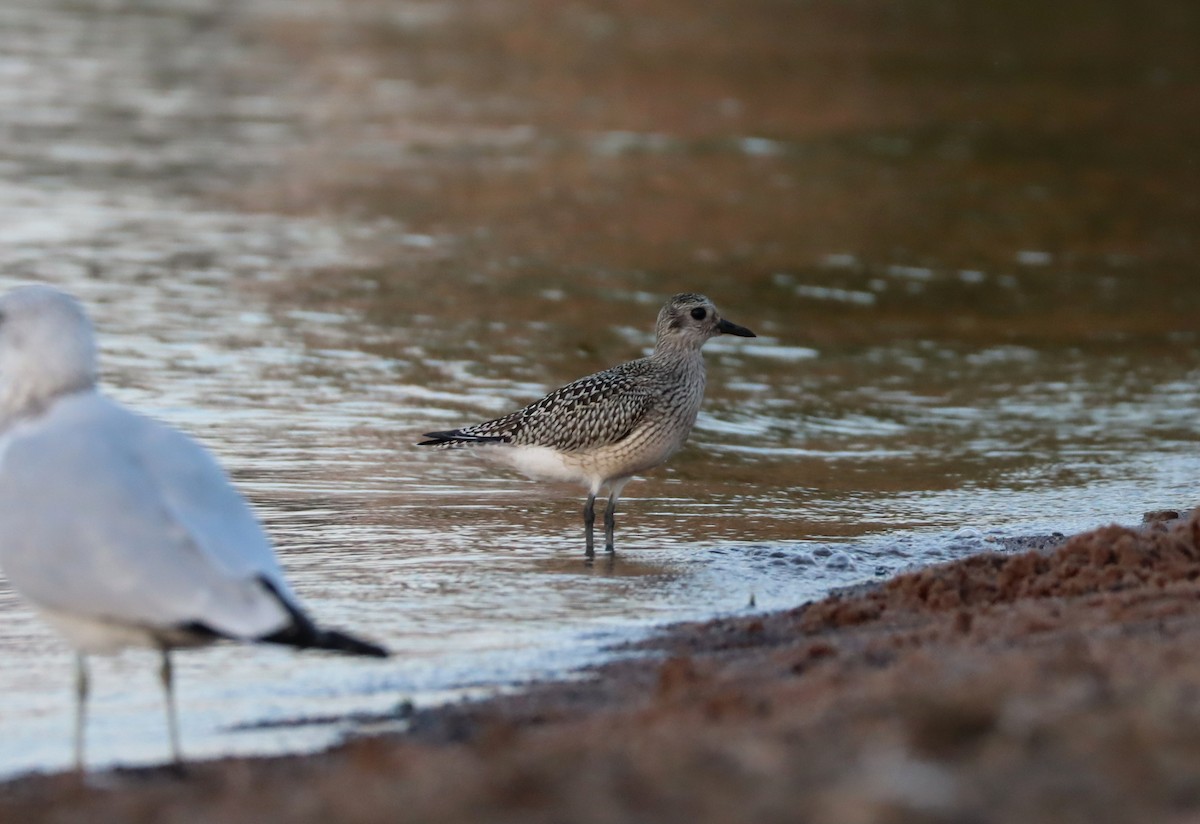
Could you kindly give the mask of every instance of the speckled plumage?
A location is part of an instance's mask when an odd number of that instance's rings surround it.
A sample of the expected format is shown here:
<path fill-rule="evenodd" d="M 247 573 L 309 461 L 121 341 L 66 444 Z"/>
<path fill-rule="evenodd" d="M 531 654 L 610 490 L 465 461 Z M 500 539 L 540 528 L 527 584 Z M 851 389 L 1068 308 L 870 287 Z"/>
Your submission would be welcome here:
<path fill-rule="evenodd" d="M 428 433 L 420 444 L 446 448 L 475 448 L 488 457 L 511 466 L 534 478 L 576 481 L 589 488 L 585 517 L 588 556 L 593 555 L 594 498 L 606 485 L 610 491 L 606 520 L 606 549 L 613 551 L 613 515 L 621 490 L 630 477 L 664 463 L 686 440 L 696 419 L 707 381 L 700 347 L 710 338 L 721 333 L 753 337 L 753 332 L 722 319 L 711 301 L 702 295 L 676 294 L 659 311 L 655 352 L 648 357 L 628 362 L 569 383 L 530 405 L 501 417 L 452 431 Z"/>

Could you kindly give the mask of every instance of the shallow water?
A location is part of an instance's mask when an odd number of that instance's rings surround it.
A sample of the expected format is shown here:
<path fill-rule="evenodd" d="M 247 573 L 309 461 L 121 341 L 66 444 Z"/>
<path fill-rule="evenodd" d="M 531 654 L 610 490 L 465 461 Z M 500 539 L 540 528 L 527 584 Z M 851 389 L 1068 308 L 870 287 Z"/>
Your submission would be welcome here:
<path fill-rule="evenodd" d="M 605 646 L 667 621 L 793 605 L 842 586 L 984 548 L 998 537 L 1137 521 L 1144 510 L 1193 504 L 1200 467 L 1200 350 L 1192 317 L 1200 280 L 1170 219 L 1133 254 L 1023 211 L 1029 232 L 1004 231 L 971 248 L 961 227 L 940 257 L 944 178 L 904 177 L 926 160 L 921 140 L 876 125 L 812 135 L 760 99 L 746 95 L 727 135 L 715 139 L 685 117 L 656 124 L 634 104 L 613 113 L 578 108 L 581 125 L 564 125 L 555 106 L 580 90 L 538 86 L 540 107 L 522 104 L 526 74 L 493 81 L 488 40 L 454 16 L 470 4 L 145 2 L 121 4 L 29 1 L 5 4 L 0 36 L 4 144 L 0 145 L 0 288 L 37 278 L 68 287 L 90 306 L 100 332 L 106 386 L 120 400 L 193 433 L 219 455 L 269 526 L 293 585 L 318 619 L 387 643 L 397 655 L 385 664 L 228 646 L 176 656 L 184 749 L 191 757 L 318 748 L 351 730 L 397 726 L 400 705 L 447 700 L 570 670 L 601 656 Z M 687 449 L 626 492 L 618 519 L 618 558 L 583 565 L 579 489 L 532 483 L 456 455 L 415 449 L 420 433 L 501 414 L 574 377 L 646 352 L 661 299 L 677 290 L 703 290 L 758 339 L 716 339 L 707 348 L 710 393 Z M 69 759 L 71 655 L 1 581 L 0 774 L 65 767 Z M 88 759 L 95 764 L 159 762 L 167 747 L 152 657 L 132 654 L 95 662 Z M 848 182 L 846 196 L 924 182 L 909 216 L 888 212 L 912 243 L 886 246 L 829 202 L 828 240 L 805 228 L 817 214 L 788 182 L 836 175 L 848 157 L 879 177 Z M 1019 147 L 980 168 L 979 201 L 1003 211 L 1012 192 L 988 190 L 988 174 L 1017 174 L 1078 206 L 1069 172 L 1042 168 Z M 701 97 L 693 76 L 658 76 L 645 93 Z M 603 41 L 617 12 L 552 23 Z M 541 60 L 538 42 L 519 18 L 510 29 Z M 396 67 L 394 36 L 422 60 Z M 731 204 L 712 225 L 701 207 L 716 198 Z M 670 210 L 657 223 L 646 200 Z M 941 143 L 928 153 L 955 162 Z"/>

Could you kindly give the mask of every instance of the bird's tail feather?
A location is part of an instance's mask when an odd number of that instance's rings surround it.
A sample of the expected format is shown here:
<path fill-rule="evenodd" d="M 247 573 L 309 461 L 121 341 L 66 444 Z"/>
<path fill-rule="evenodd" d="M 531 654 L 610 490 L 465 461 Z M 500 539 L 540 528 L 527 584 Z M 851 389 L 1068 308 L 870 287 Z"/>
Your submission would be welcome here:
<path fill-rule="evenodd" d="M 315 632 L 310 635 L 296 635 L 286 631 L 261 639 L 268 642 L 279 643 L 309 649 L 317 649 L 370 657 L 388 657 L 388 651 L 380 646 L 336 630 L 314 628 Z"/>
<path fill-rule="evenodd" d="M 466 433 L 462 430 L 425 433 L 424 437 L 428 439 L 417 443 L 418 446 L 432 446 L 453 447 L 483 444 L 507 443 L 510 439 L 506 436 L 496 435 L 478 435 Z"/>
<path fill-rule="evenodd" d="M 300 610 L 283 597 L 271 581 L 265 578 L 260 578 L 261 583 L 276 597 L 292 619 L 292 623 L 283 629 L 257 639 L 264 642 L 292 646 L 303 649 L 319 649 L 357 655 L 382 658 L 390 655 L 383 647 L 336 630 L 319 628 Z"/>

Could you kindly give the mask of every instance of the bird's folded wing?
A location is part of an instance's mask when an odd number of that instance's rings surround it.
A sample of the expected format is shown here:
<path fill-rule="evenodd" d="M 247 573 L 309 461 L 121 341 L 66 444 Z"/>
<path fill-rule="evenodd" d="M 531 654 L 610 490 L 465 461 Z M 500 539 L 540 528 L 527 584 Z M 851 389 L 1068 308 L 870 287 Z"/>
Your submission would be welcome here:
<path fill-rule="evenodd" d="M 641 372 L 634 368 L 639 362 L 633 362 L 622 368 L 615 368 L 580 379 L 562 387 L 523 409 L 501 418 L 461 430 L 464 434 L 481 435 L 501 434 L 513 444 L 543 446 L 568 452 L 592 449 L 617 443 L 629 436 L 653 409 L 657 396 Z"/>

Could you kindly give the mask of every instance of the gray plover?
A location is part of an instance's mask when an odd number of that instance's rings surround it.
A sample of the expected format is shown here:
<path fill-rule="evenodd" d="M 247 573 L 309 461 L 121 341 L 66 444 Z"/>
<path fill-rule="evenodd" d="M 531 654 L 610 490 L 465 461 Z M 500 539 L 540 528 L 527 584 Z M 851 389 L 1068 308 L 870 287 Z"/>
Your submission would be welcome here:
<path fill-rule="evenodd" d="M 614 552 L 614 515 L 621 492 L 632 476 L 662 464 L 683 445 L 696 419 L 707 381 L 701 347 L 709 339 L 722 333 L 755 338 L 753 331 L 723 319 L 712 302 L 702 294 L 675 294 L 661 309 L 657 318 L 655 351 L 648 357 L 631 361 L 574 381 L 530 405 L 502 417 L 451 431 L 427 433 L 419 445 L 446 448 L 472 448 L 535 479 L 576 481 L 588 487 L 584 516 L 587 558 L 594 557 L 595 498 L 606 485 L 610 492 L 605 514 L 606 551 Z"/>
<path fill-rule="evenodd" d="M 317 628 L 306 616 L 282 575 L 270 542 L 249 507 L 208 451 L 180 432 L 136 414 L 103 395 L 96 387 L 95 344 L 91 326 L 81 306 L 69 295 L 47 286 L 26 286 L 0 297 L 0 565 L 12 586 L 76 649 L 75 764 L 82 771 L 88 680 L 85 656 L 135 646 L 159 650 L 171 752 L 176 766 L 181 763 L 169 651 L 225 639 L 266 642 L 378 657 L 388 654 L 382 648 L 336 631 Z"/>

